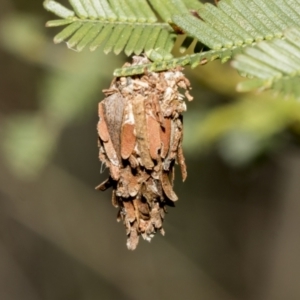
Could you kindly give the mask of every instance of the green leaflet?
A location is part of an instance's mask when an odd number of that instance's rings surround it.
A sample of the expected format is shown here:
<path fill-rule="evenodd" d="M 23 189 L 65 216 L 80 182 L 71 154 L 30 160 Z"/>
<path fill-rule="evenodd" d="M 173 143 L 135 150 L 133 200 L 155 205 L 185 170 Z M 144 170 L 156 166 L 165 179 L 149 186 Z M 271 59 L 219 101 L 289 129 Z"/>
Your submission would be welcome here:
<path fill-rule="evenodd" d="M 77 16 L 82 19 L 85 19 L 89 17 L 88 12 L 84 4 L 85 1 L 77 0 L 69 0 L 69 1 L 73 8 Z M 90 16 L 90 19 L 94 19 L 94 15 L 92 13 Z M 92 9 L 92 7 L 91 5 L 87 7 L 91 9 Z"/>
<path fill-rule="evenodd" d="M 70 19 L 62 19 L 49 21 L 46 23 L 46 27 L 54 27 L 67 25 L 74 22 L 73 21 L 70 17 Z"/>
<path fill-rule="evenodd" d="M 77 21 L 72 23 L 65 28 L 58 34 L 54 37 L 54 43 L 59 43 L 67 39 L 68 38 L 82 26 L 82 22 Z"/>
<path fill-rule="evenodd" d="M 77 51 L 82 51 L 87 45 L 91 44 L 91 42 L 95 40 L 95 39 L 99 34 L 102 28 L 103 28 L 103 24 L 98 24 L 94 26 L 93 26 L 82 39 L 78 42 L 76 47 Z M 91 48 L 90 50 L 92 50 Z"/>
<path fill-rule="evenodd" d="M 62 18 L 66 19 L 74 16 L 75 14 L 74 12 L 68 9 L 59 3 L 55 1 L 51 0 L 48 0 L 44 2 L 44 8 L 49 11 L 53 13 Z"/>
<path fill-rule="evenodd" d="M 67 44 L 69 48 L 74 48 L 87 34 L 89 30 L 93 27 L 93 23 L 85 23 L 84 25 L 79 28 L 73 36 L 68 40 Z"/>
<path fill-rule="evenodd" d="M 126 55 L 129 56 L 133 53 L 136 47 L 137 43 L 140 38 L 140 37 L 145 29 L 143 27 L 139 26 L 138 26 L 136 27 L 135 27 L 129 38 L 129 39 L 126 45 L 125 50 L 124 50 Z M 157 29 L 158 27 L 160 31 L 160 29 L 158 26 Z"/>
<path fill-rule="evenodd" d="M 133 27 L 129 27 L 125 26 L 121 34 L 121 38 L 117 41 L 114 47 L 114 53 L 117 55 L 122 52 L 122 51 L 125 47 L 127 42 L 125 41 L 128 41 L 132 32 L 134 28 Z"/>
<path fill-rule="evenodd" d="M 119 41 L 122 40 L 121 33 L 122 35 L 122 32 L 126 26 L 124 25 L 119 25 L 114 28 L 114 34 L 111 35 L 108 39 L 105 45 L 104 46 L 104 53 L 109 54 L 107 53 L 111 52 L 114 46 L 117 42 L 119 39 Z"/>
<path fill-rule="evenodd" d="M 110 25 L 104 27 L 102 26 L 99 30 L 99 32 L 95 38 L 91 43 L 89 48 L 91 51 L 95 51 L 103 42 L 104 41 L 105 41 L 107 37 L 111 35 L 113 29 L 113 25 L 112 24 L 108 24 Z"/>

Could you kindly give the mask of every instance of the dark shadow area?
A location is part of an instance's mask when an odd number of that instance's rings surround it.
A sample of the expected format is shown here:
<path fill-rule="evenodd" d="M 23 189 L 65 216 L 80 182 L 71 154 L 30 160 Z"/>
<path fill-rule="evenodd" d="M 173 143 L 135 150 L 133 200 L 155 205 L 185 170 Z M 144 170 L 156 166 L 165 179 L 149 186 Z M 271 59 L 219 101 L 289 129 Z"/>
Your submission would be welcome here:
<path fill-rule="evenodd" d="M 39 299 L 54 299 L 58 300 L 72 299 L 76 300 L 83 299 L 129 299 L 118 290 L 117 286 L 110 283 L 90 269 L 65 253 L 56 246 L 22 225 L 6 216 L 0 218 L 1 224 L 1 248 L 5 248 L 6 252 L 10 254 L 10 261 L 17 266 L 18 271 L 26 278 L 27 283 L 35 292 Z M 14 279 L 18 277 L 18 274 L 14 274 L 10 271 L 2 269 L 0 277 L 5 277 L 10 284 L 14 286 L 15 291 L 20 291 L 20 294 L 15 293 L 14 298 L 9 297 L 7 294 L 3 294 L 0 289 L 0 299 L 31 299 L 24 294 L 18 285 L 22 286 L 25 282 L 15 282 Z M 7 268 L 13 269 L 8 263 Z"/>

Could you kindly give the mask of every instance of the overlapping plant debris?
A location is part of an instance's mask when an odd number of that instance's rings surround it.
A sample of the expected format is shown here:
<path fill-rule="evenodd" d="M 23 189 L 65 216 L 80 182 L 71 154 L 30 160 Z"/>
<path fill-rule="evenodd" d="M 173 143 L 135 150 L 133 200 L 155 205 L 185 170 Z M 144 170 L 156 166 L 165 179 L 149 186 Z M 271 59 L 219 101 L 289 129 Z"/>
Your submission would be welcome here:
<path fill-rule="evenodd" d="M 119 209 L 117 221 L 122 220 L 126 228 L 128 249 L 134 250 L 138 243 L 140 234 L 145 240 L 150 240 L 158 230 L 164 235 L 163 224 L 167 205 L 174 206 L 173 202 L 179 199 L 173 190 L 174 171 L 175 161 L 180 165 L 183 181 L 187 175 L 185 162 L 182 149 L 183 130 L 182 113 L 186 110 L 185 97 L 190 101 L 192 98 L 189 93 L 190 83 L 185 77 L 180 68 L 159 73 L 145 71 L 144 75 L 129 77 L 120 77 L 113 80 L 109 89 L 103 90 L 106 98 L 99 103 L 99 121 L 97 126 L 99 138 L 99 159 L 109 168 L 110 174 L 109 178 L 95 188 L 103 191 L 112 186 L 112 204 Z M 148 59 L 140 56 L 134 56 L 132 65 L 149 63 Z M 185 91 L 185 96 L 180 93 L 179 89 Z M 130 66 L 129 62 L 124 66 Z"/>

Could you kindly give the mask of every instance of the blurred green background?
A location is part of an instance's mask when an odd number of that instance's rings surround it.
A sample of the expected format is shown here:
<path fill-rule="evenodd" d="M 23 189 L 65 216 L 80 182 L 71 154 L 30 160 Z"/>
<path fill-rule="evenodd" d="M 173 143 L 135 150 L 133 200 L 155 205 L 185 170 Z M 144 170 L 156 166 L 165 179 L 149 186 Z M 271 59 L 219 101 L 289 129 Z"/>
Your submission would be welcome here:
<path fill-rule="evenodd" d="M 97 104 L 103 97 L 101 90 L 109 86 L 113 70 L 123 65 L 126 60 L 124 56 L 104 55 L 101 51 L 76 53 L 63 44 L 55 45 L 51 41 L 57 30 L 44 28 L 45 22 L 54 17 L 42 9 L 42 0 L 0 0 L 0 254 L 0 299 L 7 300 L 83 300 L 106 299 L 151 300 L 156 299 L 171 300 L 295 300 L 300 299 L 300 234 L 300 169 L 299 136 L 300 104 L 293 100 L 276 97 L 270 93 L 256 94 L 237 94 L 234 87 L 242 78 L 229 66 L 215 62 L 194 70 L 186 69 L 186 75 L 192 81 L 194 101 L 188 104 L 188 111 L 185 115 L 185 139 L 184 144 L 189 174 L 186 183 L 181 183 L 179 176 L 175 187 L 180 199 L 175 208 L 170 208 L 165 221 L 166 237 L 157 235 L 150 244 L 141 240 L 136 252 L 126 250 L 125 228 L 115 220 L 117 211 L 110 204 L 110 191 L 101 194 L 93 188 L 107 177 L 107 170 L 101 175 L 98 157 L 96 125 L 97 121 Z"/>

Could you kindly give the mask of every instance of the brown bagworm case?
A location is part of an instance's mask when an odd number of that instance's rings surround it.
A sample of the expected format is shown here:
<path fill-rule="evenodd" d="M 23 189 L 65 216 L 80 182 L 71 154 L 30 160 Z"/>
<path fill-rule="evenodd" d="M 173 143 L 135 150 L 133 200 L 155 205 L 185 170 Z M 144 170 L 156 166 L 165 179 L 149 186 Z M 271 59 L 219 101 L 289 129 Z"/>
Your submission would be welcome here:
<path fill-rule="evenodd" d="M 112 186 L 112 202 L 114 206 L 119 208 L 118 220 L 123 222 L 126 228 L 127 238 L 127 247 L 132 250 L 136 248 L 140 235 L 149 242 L 157 231 L 164 232 L 162 227 L 167 205 L 174 206 L 173 202 L 179 199 L 173 190 L 174 170 L 175 163 L 179 163 L 183 180 L 185 180 L 187 175 L 185 162 L 182 149 L 183 131 L 183 120 L 182 113 L 187 109 L 184 99 L 193 100 L 189 93 L 190 83 L 185 77 L 180 68 L 176 69 L 158 73 L 146 71 L 144 75 L 115 78 L 109 89 L 103 91 L 107 97 L 99 103 L 99 120 L 97 128 L 99 139 L 99 158 L 109 169 L 110 177 L 95 188 L 103 191 Z M 133 65 L 150 63 L 147 58 L 135 56 L 133 60 Z M 185 91 L 185 97 L 179 91 Z"/>

